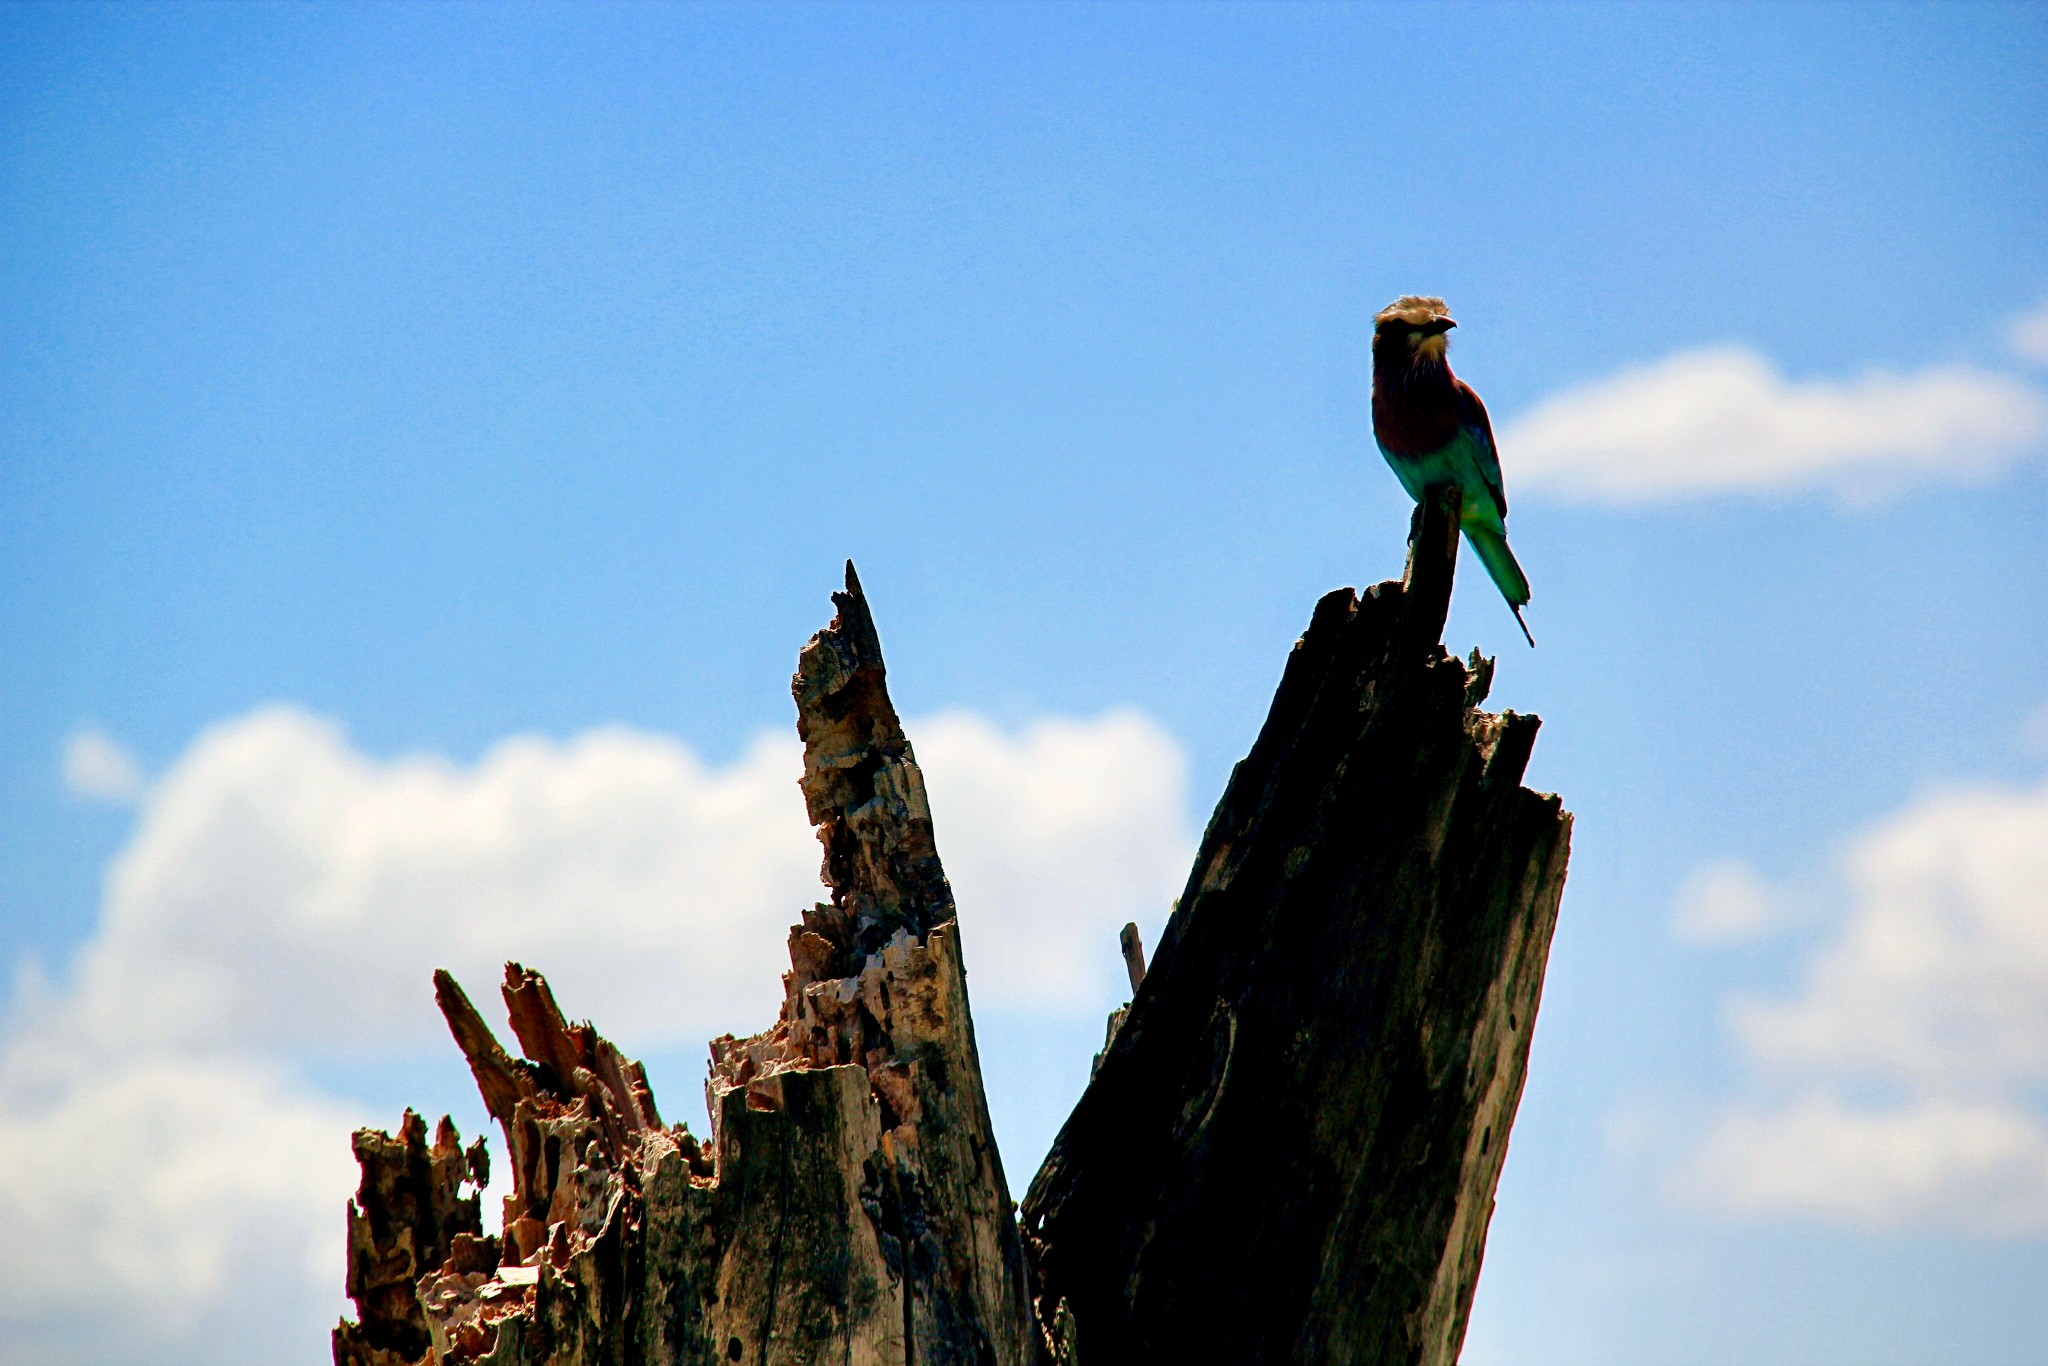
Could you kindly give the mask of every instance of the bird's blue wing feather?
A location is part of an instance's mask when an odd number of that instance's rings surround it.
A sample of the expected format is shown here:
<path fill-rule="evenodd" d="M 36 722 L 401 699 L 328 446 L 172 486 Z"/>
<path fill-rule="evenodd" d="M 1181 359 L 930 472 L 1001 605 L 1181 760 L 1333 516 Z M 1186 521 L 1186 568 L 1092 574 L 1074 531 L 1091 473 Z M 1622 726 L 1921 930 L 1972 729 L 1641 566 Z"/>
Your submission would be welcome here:
<path fill-rule="evenodd" d="M 1468 448 L 1477 473 L 1485 485 L 1501 518 L 1506 519 L 1507 509 L 1502 473 L 1488 415 L 1483 403 L 1469 385 L 1460 380 L 1457 385 L 1461 424 Z"/>

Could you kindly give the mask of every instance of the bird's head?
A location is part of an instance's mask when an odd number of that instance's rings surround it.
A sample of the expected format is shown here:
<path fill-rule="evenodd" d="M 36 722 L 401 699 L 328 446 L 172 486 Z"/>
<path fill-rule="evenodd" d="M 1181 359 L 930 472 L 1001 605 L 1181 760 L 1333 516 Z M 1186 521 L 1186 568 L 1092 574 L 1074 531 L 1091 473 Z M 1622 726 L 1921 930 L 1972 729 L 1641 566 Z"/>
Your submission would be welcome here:
<path fill-rule="evenodd" d="M 1442 364 L 1447 352 L 1447 331 L 1456 326 L 1441 297 L 1407 295 L 1398 299 L 1375 315 L 1373 353 L 1377 364 L 1404 367 L 1417 361 Z"/>

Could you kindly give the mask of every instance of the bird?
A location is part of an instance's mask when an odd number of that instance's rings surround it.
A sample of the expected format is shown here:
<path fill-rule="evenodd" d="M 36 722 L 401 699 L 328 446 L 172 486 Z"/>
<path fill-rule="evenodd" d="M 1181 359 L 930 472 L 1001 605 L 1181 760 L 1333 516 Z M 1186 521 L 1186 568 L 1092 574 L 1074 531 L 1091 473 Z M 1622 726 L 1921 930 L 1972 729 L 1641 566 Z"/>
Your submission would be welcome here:
<path fill-rule="evenodd" d="M 1508 604 L 1532 649 L 1535 643 L 1520 609 L 1531 600 L 1528 581 L 1506 541 L 1507 504 L 1498 454 L 1486 408 L 1474 389 L 1453 374 L 1447 358 L 1449 330 L 1456 326 L 1442 298 L 1405 294 L 1375 315 L 1371 408 L 1375 443 L 1409 495 L 1421 504 L 1431 486 L 1456 485 L 1462 494 L 1460 528 Z"/>

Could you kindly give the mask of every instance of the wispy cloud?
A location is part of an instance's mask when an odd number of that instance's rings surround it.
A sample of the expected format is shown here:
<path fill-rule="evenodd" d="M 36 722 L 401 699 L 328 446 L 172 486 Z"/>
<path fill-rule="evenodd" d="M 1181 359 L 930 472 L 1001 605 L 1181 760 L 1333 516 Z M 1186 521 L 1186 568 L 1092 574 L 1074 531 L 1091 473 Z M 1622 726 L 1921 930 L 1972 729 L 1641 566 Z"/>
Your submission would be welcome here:
<path fill-rule="evenodd" d="M 447 965 L 486 999 L 507 957 L 544 969 L 571 1011 L 589 1011 L 635 1052 L 766 1027 L 778 1006 L 787 927 L 819 894 L 819 854 L 796 786 L 801 758 L 793 742 L 763 737 L 732 764 L 714 768 L 674 739 L 619 729 L 502 741 L 474 764 L 364 756 L 335 725 L 295 709 L 273 707 L 209 729 L 148 790 L 136 831 L 113 865 L 98 928 L 61 985 L 20 991 L 0 1053 L 0 1317 L 13 1328 L 62 1333 L 53 1359 L 240 1361 L 253 1324 L 281 1334 L 274 1360 L 315 1354 L 340 1285 L 340 1212 L 355 1178 L 347 1140 L 359 1108 L 306 1084 L 308 1062 L 447 1055 L 427 975 Z M 1186 761 L 1182 747 L 1143 715 L 1122 713 L 1006 729 L 964 713 L 909 724 L 929 785 L 940 847 L 956 885 L 977 1004 L 1093 1015 L 1122 972 L 1113 936 L 1125 919 L 1160 920 L 1193 852 L 1184 816 Z M 193 1325 L 223 1314 L 240 1326 L 216 1342 Z"/>
<path fill-rule="evenodd" d="M 1684 352 L 1553 397 L 1506 427 L 1501 438 L 1512 486 L 1587 501 L 1634 504 L 1712 495 L 1824 491 L 1852 499 L 1869 498 L 1914 482 L 1979 480 L 1995 475 L 2048 445 L 2048 394 L 2017 378 L 1962 364 L 1902 373 L 1874 371 L 1852 380 L 1789 380 L 1771 361 L 1750 349 L 1730 346 Z"/>
<path fill-rule="evenodd" d="M 1796 992 L 1787 999 L 1738 999 L 1730 1012 L 1735 1038 L 1757 1073 L 1758 1097 L 1725 1113 L 1680 1179 L 1683 1189 L 1718 1208 L 1813 1216 L 1872 1228 L 1930 1225 L 2009 1234 L 2048 1235 L 2048 1118 L 2038 1104 L 2048 1062 L 2048 783 L 2027 791 L 1991 789 L 1944 794 L 1915 803 L 1858 839 L 1843 864 L 1850 905 L 1837 933 L 1817 949 Z"/>
<path fill-rule="evenodd" d="M 2031 754 L 2048 757 L 2048 701 L 2044 701 L 2031 709 L 2021 723 L 2020 740 L 2024 749 Z"/>
<path fill-rule="evenodd" d="M 1719 860 L 1696 871 L 1682 886 L 1674 902 L 1673 932 L 1681 942 L 1697 946 L 1739 944 L 1761 939 L 1797 923 L 1802 907 L 1786 890 L 1772 885 L 1743 860 Z"/>
<path fill-rule="evenodd" d="M 1686 1177 L 1692 1193 L 1719 1209 L 1766 1215 L 1795 1216 L 1848 1227 L 1882 1231 L 1932 1227 L 2003 1236 L 2037 1236 L 2048 1230 L 2048 1125 L 2018 1105 L 1921 1098 L 1894 1106 L 1853 1105 L 1832 1094 L 1808 1094 L 1777 1108 L 1743 1107 L 1721 1117 L 1694 1158 Z"/>
<path fill-rule="evenodd" d="M 2048 368 L 2048 300 L 2044 302 L 2032 311 L 2013 321 L 2007 329 L 2007 342 L 2013 353 L 2023 359 Z"/>
<path fill-rule="evenodd" d="M 101 729 L 90 726 L 73 734 L 67 742 L 62 762 L 62 776 L 65 787 L 71 794 L 91 800 L 124 805 L 135 801 L 143 792 L 146 776 L 140 764 L 129 751 Z"/>

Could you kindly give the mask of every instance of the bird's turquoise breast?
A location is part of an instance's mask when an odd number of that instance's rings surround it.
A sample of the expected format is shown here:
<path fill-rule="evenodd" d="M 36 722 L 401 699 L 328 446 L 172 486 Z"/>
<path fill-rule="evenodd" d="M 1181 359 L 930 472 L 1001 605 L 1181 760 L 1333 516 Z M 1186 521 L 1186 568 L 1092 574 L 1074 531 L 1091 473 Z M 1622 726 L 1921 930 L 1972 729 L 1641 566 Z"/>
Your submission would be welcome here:
<path fill-rule="evenodd" d="M 1464 448 L 1470 440 L 1462 431 L 1448 442 L 1432 451 L 1420 454 L 1396 453 L 1376 440 L 1382 455 L 1413 500 L 1420 502 L 1429 486 L 1447 483 L 1466 484 L 1465 471 L 1471 464 Z"/>

